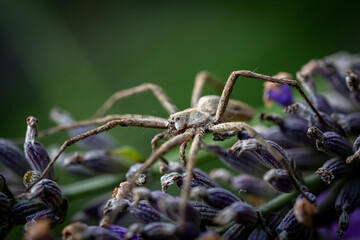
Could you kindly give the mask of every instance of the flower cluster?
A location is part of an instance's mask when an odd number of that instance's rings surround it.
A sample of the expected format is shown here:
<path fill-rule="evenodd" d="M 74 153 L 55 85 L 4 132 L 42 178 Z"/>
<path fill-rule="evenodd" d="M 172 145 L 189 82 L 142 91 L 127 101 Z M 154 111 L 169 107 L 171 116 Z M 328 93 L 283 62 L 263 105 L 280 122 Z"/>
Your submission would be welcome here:
<path fill-rule="evenodd" d="M 79 143 L 87 152 L 68 154 L 59 159 L 60 166 L 75 174 L 87 177 L 106 173 L 120 174 L 125 178 L 115 190 L 112 196 L 100 197 L 88 203 L 76 215 L 72 216 L 71 221 L 62 231 L 63 239 L 158 239 L 196 239 L 200 240 L 221 239 L 331 239 L 341 235 L 344 239 L 360 237 L 356 226 L 360 219 L 360 212 L 356 210 L 360 205 L 360 180 L 358 176 L 360 153 L 360 57 L 343 53 L 320 60 L 314 60 L 303 66 L 296 76 L 308 93 L 312 107 L 300 101 L 295 102 L 290 86 L 271 83 L 265 83 L 264 98 L 266 106 L 275 103 L 286 108 L 282 114 L 262 113 L 259 120 L 274 123 L 271 127 L 256 127 L 268 146 L 252 137 L 245 131 L 235 132 L 236 142 L 226 148 L 216 143 L 233 136 L 216 134 L 212 143 L 201 144 L 205 151 L 221 161 L 225 167 L 212 169 L 208 174 L 199 168 L 193 170 L 188 199 L 177 197 L 177 193 L 182 191 L 187 174 L 185 167 L 179 163 L 163 160 L 160 166 L 160 181 L 156 182 L 158 174 L 151 169 L 140 175 L 135 175 L 142 165 L 137 154 L 119 155 L 118 143 L 109 135 L 97 135 Z M 67 214 L 68 202 L 56 181 L 54 168 L 44 178 L 36 182 L 50 161 L 49 153 L 38 140 L 37 118 L 29 117 L 23 153 L 13 142 L 0 139 L 0 162 L 6 167 L 0 176 L 0 236 L 5 237 L 14 225 L 25 225 L 25 239 L 55 239 L 50 229 L 64 221 Z M 51 118 L 59 125 L 68 124 L 75 121 L 70 114 L 55 108 L 51 113 Z M 69 130 L 69 135 L 73 136 L 88 130 L 84 128 Z M 29 192 L 19 186 L 16 176 L 23 176 L 23 183 Z M 289 79 L 291 75 L 281 72 L 276 77 L 280 79 Z M 328 87 L 325 96 L 316 87 Z M 135 177 L 136 188 L 129 183 Z M 93 219 L 99 223 L 94 227 Z"/>

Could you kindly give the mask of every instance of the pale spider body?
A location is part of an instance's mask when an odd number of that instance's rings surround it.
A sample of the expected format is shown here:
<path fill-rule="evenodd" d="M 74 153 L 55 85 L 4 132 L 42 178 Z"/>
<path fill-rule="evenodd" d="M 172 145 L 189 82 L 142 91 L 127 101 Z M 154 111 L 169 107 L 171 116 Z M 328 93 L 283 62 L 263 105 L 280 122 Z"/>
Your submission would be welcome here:
<path fill-rule="evenodd" d="M 259 74 L 249 71 L 234 71 L 230 75 L 224 87 L 220 84 L 207 72 L 200 72 L 196 78 L 191 101 L 191 108 L 179 112 L 176 106 L 162 89 L 162 88 L 154 84 L 146 83 L 130 89 L 120 91 L 112 95 L 97 112 L 94 118 L 92 119 L 57 127 L 40 132 L 39 137 L 61 131 L 79 127 L 97 124 L 102 125 L 94 129 L 74 137 L 64 142 L 56 155 L 51 161 L 42 174 L 27 190 L 27 191 L 39 181 L 44 178 L 62 152 L 69 146 L 79 141 L 100 133 L 111 129 L 117 126 L 129 126 L 159 129 L 165 130 L 157 135 L 151 141 L 153 152 L 130 181 L 130 186 L 134 186 L 137 178 L 153 165 L 158 159 L 162 159 L 166 164 L 166 160 L 162 157 L 173 148 L 180 145 L 179 152 L 180 158 L 186 168 L 187 173 L 181 194 L 183 202 L 182 215 L 181 220 L 184 221 L 185 217 L 185 209 L 189 191 L 190 183 L 197 156 L 202 144 L 205 133 L 209 133 L 221 136 L 233 136 L 238 132 L 244 130 L 251 136 L 281 163 L 283 167 L 296 182 L 292 169 L 287 160 L 268 143 L 251 127 L 243 122 L 251 119 L 254 114 L 254 110 L 249 106 L 239 101 L 233 100 L 229 100 L 237 79 L 241 77 L 257 79 L 290 86 L 297 89 L 321 121 L 325 122 L 320 114 L 308 98 L 296 80 L 285 79 L 279 76 L 273 77 Z M 117 101 L 145 91 L 151 91 L 167 111 L 170 116 L 168 120 L 160 117 L 131 114 L 121 115 L 110 115 L 103 117 L 106 113 Z M 223 89 L 221 96 L 201 96 L 206 81 L 215 87 Z M 192 143 L 188 153 L 187 160 L 185 160 L 185 150 L 192 139 Z M 166 137 L 170 138 L 158 147 L 157 142 Z M 301 188 L 297 186 L 299 192 L 303 193 Z"/>

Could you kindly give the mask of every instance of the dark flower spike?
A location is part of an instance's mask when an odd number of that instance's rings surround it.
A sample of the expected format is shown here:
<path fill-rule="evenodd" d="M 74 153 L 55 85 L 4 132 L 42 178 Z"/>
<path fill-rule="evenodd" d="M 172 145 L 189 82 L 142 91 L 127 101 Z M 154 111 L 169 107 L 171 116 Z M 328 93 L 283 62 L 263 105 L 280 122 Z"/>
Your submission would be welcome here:
<path fill-rule="evenodd" d="M 118 236 L 113 232 L 105 228 L 96 226 L 88 226 L 83 223 L 77 222 L 71 224 L 67 226 L 62 230 L 63 240 L 95 240 L 93 239 L 99 240 L 97 239 L 106 240 L 120 240 L 124 239 Z"/>
<path fill-rule="evenodd" d="M 352 213 L 360 204 L 360 180 L 356 179 L 346 183 L 344 187 L 341 190 L 336 200 L 335 204 L 335 208 L 337 212 L 341 212 L 339 219 L 338 226 L 337 234 L 341 237 L 348 227 L 349 223 L 349 219 L 348 215 Z"/>
<path fill-rule="evenodd" d="M 48 179 L 42 179 L 42 180 L 38 182 L 32 187 L 30 191 L 19 196 L 20 198 L 24 198 L 28 200 L 31 200 L 37 198 L 46 206 L 51 209 L 56 210 L 57 210 L 62 206 L 64 199 L 61 191 L 59 187 L 56 182 L 53 181 Z M 26 182 L 26 186 L 28 186 L 32 184 L 37 178 L 35 177 L 29 177 L 26 175 L 33 175 L 33 172 L 27 172 L 29 173 L 25 174 L 24 181 L 29 180 L 30 178 L 30 182 Z M 41 175 L 39 174 L 38 178 Z"/>
<path fill-rule="evenodd" d="M 93 150 L 83 154 L 75 153 L 75 154 L 66 158 L 64 162 L 64 166 L 67 167 L 77 165 L 88 169 L 95 174 L 108 173 L 118 173 L 122 172 L 124 168 L 124 164 L 119 161 L 121 160 L 111 156 L 110 152 L 103 150 Z"/>
<path fill-rule="evenodd" d="M 21 200 L 13 205 L 11 208 L 11 220 L 13 224 L 18 225 L 22 225 L 26 223 L 26 218 L 36 213 L 46 209 L 46 205 L 45 207 L 41 202 L 37 201 L 35 201 Z"/>
<path fill-rule="evenodd" d="M 85 149 L 91 150 L 96 149 L 110 150 L 115 149 L 118 145 L 117 141 L 113 138 L 107 132 L 106 134 L 102 134 L 94 135 L 77 143 L 77 145 Z M 74 123 L 75 121 L 74 117 L 69 113 L 64 110 L 57 108 L 53 108 L 50 112 L 50 119 L 54 121 L 58 126 L 68 125 Z M 84 126 L 86 127 L 81 127 L 69 130 L 68 133 L 70 137 L 73 137 L 91 130 L 97 126 Z"/>
<path fill-rule="evenodd" d="M 31 166 L 33 170 L 40 171 L 38 172 L 43 172 L 49 163 L 50 162 L 50 158 L 44 146 L 39 142 L 37 142 L 38 129 L 37 127 L 38 121 L 35 117 L 31 116 L 30 115 L 27 119 L 27 126 L 28 124 L 26 135 L 24 146 L 24 150 L 26 158 Z M 50 179 L 54 179 L 55 175 L 54 170 L 55 169 L 51 168 L 46 176 Z"/>
<path fill-rule="evenodd" d="M 319 129 L 318 128 L 313 126 L 308 129 L 307 133 L 308 137 L 316 140 L 316 146 L 318 150 L 329 154 L 342 157 L 346 157 L 352 154 L 352 150 L 348 142 L 345 138 L 334 132 L 323 132 Z"/>
<path fill-rule="evenodd" d="M 214 145 L 208 145 L 204 148 L 211 153 L 219 157 L 222 162 L 231 168 L 241 173 L 246 173 L 260 178 L 270 167 L 266 166 L 256 153 L 249 152 L 245 152 L 240 156 L 234 155 L 236 154 L 227 153 L 227 151 L 218 146 Z"/>
<path fill-rule="evenodd" d="M 20 176 L 23 176 L 28 169 L 30 168 L 24 156 L 24 155 L 18 147 L 10 141 L 4 139 L 0 139 L 0 162 L 15 173 Z"/>
<path fill-rule="evenodd" d="M 140 203 L 134 204 L 136 203 L 131 203 L 129 206 L 129 211 L 134 218 L 141 222 L 145 224 L 147 224 L 155 222 L 170 222 L 171 220 L 166 217 L 152 207 L 151 206 L 148 201 L 142 200 L 138 202 Z"/>
<path fill-rule="evenodd" d="M 201 187 L 197 187 L 192 189 L 190 194 L 193 198 L 197 198 L 202 200 L 208 205 L 217 209 L 222 209 L 230 205 L 235 202 L 240 201 L 240 199 L 236 196 L 230 192 L 224 189 L 220 188 L 214 188 L 206 189 Z"/>
<path fill-rule="evenodd" d="M 295 187 L 287 171 L 282 169 L 270 169 L 263 177 L 264 181 L 268 182 L 275 190 L 285 193 L 289 193 L 293 191 Z"/>
<path fill-rule="evenodd" d="M 279 84 L 271 82 L 265 82 L 264 85 L 264 89 L 263 100 L 266 106 L 270 106 L 275 102 L 280 105 L 284 107 L 288 106 L 288 105 L 292 104 L 293 100 L 292 92 L 290 87 L 286 85 Z M 292 78 L 290 74 L 286 73 L 278 73 L 278 74 L 274 76 L 274 77 L 282 79 L 290 79 Z"/>
<path fill-rule="evenodd" d="M 0 236 L 6 236 L 11 227 L 10 220 L 10 216 L 11 204 L 9 199 L 8 198 L 4 193 L 0 192 Z"/>
<path fill-rule="evenodd" d="M 144 164 L 138 163 L 133 165 L 132 165 L 126 174 L 126 178 L 128 182 L 129 181 L 133 179 L 139 170 L 143 165 Z M 146 184 L 150 176 L 149 172 L 147 169 L 144 173 L 140 174 L 136 180 L 135 179 L 135 184 L 138 186 L 142 186 Z"/>
<path fill-rule="evenodd" d="M 268 182 L 262 180 L 246 174 L 242 174 L 238 176 L 233 178 L 231 182 L 231 187 L 235 190 L 239 191 L 243 189 L 248 196 L 248 194 L 252 195 L 265 198 L 270 198 L 275 196 L 278 192 L 274 190 Z"/>
<path fill-rule="evenodd" d="M 224 225 L 228 224 L 233 221 L 234 221 L 239 224 L 246 226 L 252 226 L 256 224 L 258 220 L 258 214 L 256 210 L 250 205 L 244 202 L 234 202 L 229 206 L 221 210 L 217 215 L 215 221 L 220 225 Z"/>
<path fill-rule="evenodd" d="M 355 113 L 343 114 L 339 113 L 335 113 L 331 114 L 331 118 L 336 122 L 347 135 L 355 135 L 360 134 L 360 113 L 358 112 L 353 112 Z"/>
<path fill-rule="evenodd" d="M 201 202 L 194 201 L 190 201 L 191 205 L 199 212 L 202 223 L 208 226 L 213 226 L 217 225 L 215 222 L 215 218 L 218 212 L 218 210 L 207 205 Z"/>
<path fill-rule="evenodd" d="M 319 175 L 323 181 L 329 184 L 331 184 L 333 180 L 338 178 L 342 176 L 350 170 L 350 166 L 343 160 L 345 159 L 337 158 L 332 158 L 324 163 L 324 165 L 315 172 L 315 173 Z"/>

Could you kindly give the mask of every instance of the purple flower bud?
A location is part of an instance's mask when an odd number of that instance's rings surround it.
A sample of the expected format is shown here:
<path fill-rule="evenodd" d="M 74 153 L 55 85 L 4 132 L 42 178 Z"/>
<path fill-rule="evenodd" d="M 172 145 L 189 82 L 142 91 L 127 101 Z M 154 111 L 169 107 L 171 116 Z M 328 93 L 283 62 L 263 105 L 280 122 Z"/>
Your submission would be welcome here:
<path fill-rule="evenodd" d="M 8 187 L 6 180 L 4 176 L 0 174 L 0 192 L 5 193 L 3 194 L 7 195 L 8 198 L 13 198 L 13 194 L 12 193 Z"/>
<path fill-rule="evenodd" d="M 250 235 L 248 239 L 249 240 L 270 240 L 270 238 L 266 232 L 261 228 L 258 228 L 254 230 Z"/>
<path fill-rule="evenodd" d="M 294 206 L 294 214 L 297 220 L 301 223 L 308 226 L 311 226 L 312 222 L 313 215 L 318 212 L 317 204 L 315 195 L 312 194 L 308 192 L 304 193 L 310 200 L 310 201 L 302 196 L 300 195 L 297 199 Z"/>
<path fill-rule="evenodd" d="M 292 92 L 290 86 L 280 84 L 271 82 L 265 82 L 264 85 L 264 89 L 263 100 L 266 106 L 271 106 L 273 102 L 275 102 L 280 105 L 284 107 L 288 106 L 288 105 L 292 104 L 293 100 Z M 290 79 L 291 75 L 287 73 L 280 73 L 275 76 L 275 77 L 285 79 L 283 78 Z"/>
<path fill-rule="evenodd" d="M 241 173 L 244 173 L 259 177 L 260 177 L 270 168 L 264 164 L 257 154 L 250 152 L 245 152 L 238 156 L 234 154 L 228 153 L 220 147 L 215 145 L 207 145 L 206 150 L 215 155 L 219 157 L 222 162 L 231 168 Z"/>
<path fill-rule="evenodd" d="M 63 222 L 66 216 L 66 213 L 65 215 L 58 211 L 56 211 L 49 209 L 44 209 L 46 210 L 42 210 L 35 213 L 26 217 L 26 222 L 32 222 L 45 219 L 49 219 L 51 221 L 51 225 L 54 226 Z"/>
<path fill-rule="evenodd" d="M 264 136 L 264 138 L 272 141 L 275 142 L 284 148 L 289 148 L 300 147 L 304 145 L 304 144 L 299 142 L 295 139 L 291 139 L 283 133 L 279 127 L 280 126 L 273 126 L 269 128 L 263 128 L 258 131 Z"/>
<path fill-rule="evenodd" d="M 207 174 L 202 171 L 198 169 L 194 169 L 193 173 L 193 177 L 190 182 L 190 189 L 196 187 L 200 187 L 209 188 L 218 187 L 218 186 Z M 182 176 L 182 178 L 177 181 L 177 184 L 180 189 L 182 189 L 183 185 L 183 184 L 185 181 L 187 173 L 183 173 Z"/>
<path fill-rule="evenodd" d="M 206 189 L 199 187 L 192 189 L 191 194 L 192 197 L 199 198 L 203 200 L 208 205 L 217 209 L 223 209 L 228 206 L 235 202 L 240 201 L 240 199 L 230 192 L 224 189 L 220 188 L 214 188 Z"/>
<path fill-rule="evenodd" d="M 324 133 L 319 129 L 316 127 L 310 127 L 307 132 L 308 136 L 311 138 L 316 140 L 316 145 L 318 149 L 318 150 L 322 151 L 331 155 L 346 157 L 352 154 L 352 150 L 349 144 L 345 138 L 334 132 L 324 132 Z"/>
<path fill-rule="evenodd" d="M 216 215 L 218 212 L 218 210 L 207 205 L 201 202 L 193 201 L 191 201 L 192 206 L 200 213 L 200 217 L 203 224 L 213 226 L 217 225 L 214 220 L 215 220 Z"/>
<path fill-rule="evenodd" d="M 270 184 L 275 190 L 286 193 L 292 192 L 294 189 L 294 185 L 291 179 L 286 170 L 280 169 L 271 169 L 265 174 L 263 178 L 265 182 L 266 181 L 270 183 Z"/>
<path fill-rule="evenodd" d="M 254 208 L 250 205 L 244 202 L 235 202 L 220 211 L 219 212 L 215 220 L 218 224 L 223 225 L 225 225 L 233 221 L 234 221 L 239 224 L 241 224 L 245 226 L 251 226 L 255 224 L 258 220 L 258 214 Z"/>
<path fill-rule="evenodd" d="M 102 134 L 95 135 L 88 138 L 77 143 L 77 145 L 84 149 L 90 150 L 99 149 L 106 150 L 110 150 L 115 149 L 118 145 L 117 141 L 107 133 L 100 133 Z M 60 126 L 64 125 L 68 125 L 75 122 L 74 117 L 69 113 L 65 111 L 58 108 L 53 108 L 50 112 L 50 117 L 54 122 Z M 81 127 L 69 130 L 68 133 L 70 137 L 73 137 L 91 130 L 97 126 L 84 126 L 86 127 Z"/>
<path fill-rule="evenodd" d="M 102 220 L 102 225 L 110 225 L 115 223 L 120 217 L 126 213 L 130 204 L 129 200 L 118 198 L 112 198 L 110 199 L 109 199 L 105 207 L 104 208 L 103 215 L 105 216 Z"/>
<path fill-rule="evenodd" d="M 173 239 L 175 236 L 177 231 L 177 227 L 173 224 L 167 223 L 161 223 L 157 222 L 159 223 L 152 223 L 148 224 L 145 226 L 143 226 L 139 224 L 134 224 L 130 226 L 129 227 L 129 232 L 131 232 L 131 234 L 128 233 L 127 236 L 128 237 L 133 235 L 133 233 L 139 233 L 142 239 L 147 240 L 162 240 Z"/>
<path fill-rule="evenodd" d="M 69 225 L 65 227 L 62 231 L 63 239 L 66 240 L 91 240 L 95 239 L 112 240 L 119 240 L 123 239 L 111 231 L 105 228 L 96 226 L 88 226 L 85 224 L 78 222 Z"/>
<path fill-rule="evenodd" d="M 297 169 L 302 170 L 313 170 L 314 168 L 318 168 L 322 166 L 324 162 L 328 159 L 328 156 L 325 154 L 312 148 L 306 147 L 297 147 L 299 148 L 294 148 L 286 149 L 285 151 L 286 153 L 289 157 L 289 159 L 293 159 L 295 163 Z"/>
<path fill-rule="evenodd" d="M 295 216 L 294 211 L 292 208 L 285 216 L 277 227 L 276 230 L 276 231 L 279 235 L 285 232 L 289 240 L 290 239 L 295 239 L 301 232 L 305 226 L 298 222 L 298 221 Z"/>
<path fill-rule="evenodd" d="M 332 158 L 324 163 L 324 165 L 315 172 L 315 173 L 319 175 L 323 181 L 329 183 L 327 184 L 331 184 L 333 180 L 344 175 L 345 173 L 349 171 L 350 167 L 343 159 L 337 158 Z"/>
<path fill-rule="evenodd" d="M 15 173 L 20 176 L 23 176 L 28 169 L 30 168 L 24 156 L 24 155 L 17 146 L 10 141 L 4 139 L 0 139 L 0 162 L 10 169 Z"/>
<path fill-rule="evenodd" d="M 264 147 L 260 147 L 260 149 L 259 153 L 261 157 L 267 164 L 273 168 L 281 169 L 282 167 L 281 163 L 274 158 L 273 155 L 268 152 Z M 286 153 L 282 148 L 281 146 L 274 142 L 269 140 L 266 141 L 276 150 L 281 154 L 286 161 L 289 161 L 289 159 Z"/>
<path fill-rule="evenodd" d="M 346 114 L 337 113 L 333 113 L 331 116 L 331 117 L 341 128 L 347 135 L 355 135 L 360 134 L 360 113 L 356 112 L 352 113 Z"/>
<path fill-rule="evenodd" d="M 40 171 L 38 172 L 43 172 L 45 168 L 46 168 L 50 161 L 50 158 L 45 148 L 41 143 L 36 141 L 38 132 L 37 123 L 38 125 L 38 120 L 34 117 L 31 116 L 27 118 L 27 123 L 28 127 L 27 128 L 26 137 L 24 145 L 24 150 L 26 158 L 31 166 L 33 170 Z M 55 169 L 51 168 L 47 176 L 50 179 L 54 179 L 55 175 L 54 170 Z"/>
<path fill-rule="evenodd" d="M 26 222 L 26 218 L 36 213 L 45 209 L 46 208 L 42 203 L 38 201 L 33 201 L 23 200 L 14 204 L 11 209 L 11 219 L 14 224 L 19 225 L 24 225 Z"/>
<path fill-rule="evenodd" d="M 161 214 L 153 208 L 151 206 L 147 201 L 143 200 L 140 200 L 138 204 L 132 203 L 129 206 L 129 211 L 134 218 L 143 223 L 147 224 L 155 222 L 169 222 L 170 220 Z"/>
<path fill-rule="evenodd" d="M 270 185 L 270 184 L 262 180 L 249 175 L 243 174 L 240 175 L 232 179 L 231 184 L 232 188 L 238 191 L 243 190 L 248 194 L 249 194 L 261 197 L 268 198 L 275 196 L 277 193 Z"/>
<path fill-rule="evenodd" d="M 133 165 L 132 165 L 126 174 L 126 178 L 128 182 L 129 181 L 133 179 L 133 178 L 137 173 L 142 166 L 144 164 L 138 163 Z M 148 180 L 150 176 L 149 172 L 147 169 L 146 172 L 142 174 L 139 175 L 135 182 L 138 186 L 142 186 L 145 185 Z"/>
<path fill-rule="evenodd" d="M 102 226 L 102 227 L 107 229 L 108 230 L 109 230 L 114 233 L 119 237 L 122 239 L 126 237 L 125 236 L 128 231 L 128 229 L 126 228 L 115 225 L 108 225 L 106 226 Z M 138 235 L 135 234 L 134 236 L 129 239 L 130 240 L 139 240 L 139 239 Z"/>
<path fill-rule="evenodd" d="M 22 197 L 31 200 L 37 198 L 46 206 L 51 209 L 55 210 L 59 209 L 62 205 L 64 201 L 64 199 L 61 191 L 59 187 L 56 182 L 53 181 L 48 179 L 42 179 L 42 180 L 36 183 L 30 190 L 31 191 L 20 196 Z M 24 180 L 29 179 L 35 180 L 38 178 L 27 177 L 27 175 L 33 175 L 33 172 L 27 172 L 29 173 L 25 174 Z M 29 185 L 34 181 L 30 181 L 25 184 Z"/>
<path fill-rule="evenodd" d="M 228 240 L 247 240 L 253 229 L 254 228 L 248 227 L 246 227 L 239 224 L 235 224 L 226 231 L 222 236 L 224 238 Z"/>
<path fill-rule="evenodd" d="M 332 114 L 333 112 L 333 110 L 331 106 L 325 97 L 324 97 L 320 95 L 312 95 L 310 96 L 309 97 L 310 101 L 312 102 L 315 107 L 320 113 L 324 113 L 328 115 Z"/>
<path fill-rule="evenodd" d="M 0 236 L 5 237 L 8 232 L 9 231 L 11 226 L 10 223 L 10 215 L 11 205 L 10 201 L 6 195 L 4 193 L 0 192 Z"/>

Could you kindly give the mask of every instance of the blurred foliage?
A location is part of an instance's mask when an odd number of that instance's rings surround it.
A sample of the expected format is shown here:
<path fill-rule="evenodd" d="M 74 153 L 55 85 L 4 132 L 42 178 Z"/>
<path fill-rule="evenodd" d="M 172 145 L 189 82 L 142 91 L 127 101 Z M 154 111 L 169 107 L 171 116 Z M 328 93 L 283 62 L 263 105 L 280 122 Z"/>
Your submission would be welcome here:
<path fill-rule="evenodd" d="M 48 118 L 49 111 L 54 105 L 70 111 L 78 120 L 91 117 L 106 99 L 115 91 L 133 87 L 145 82 L 151 82 L 162 86 L 180 109 L 189 108 L 192 89 L 196 73 L 202 70 L 208 70 L 224 82 L 233 70 L 254 70 L 259 73 L 273 75 L 280 71 L 286 71 L 294 74 L 305 63 L 314 58 L 319 58 L 340 50 L 359 52 L 360 33 L 356 30 L 359 26 L 358 7 L 339 2 L 301 1 L 292 2 L 286 1 L 198 1 L 186 4 L 182 2 L 122 1 L 87 2 L 79 1 L 10 1 L 2 0 L 0 4 L 0 83 L 1 137 L 11 138 L 24 136 L 26 127 L 25 120 L 29 114 L 39 118 L 40 130 L 54 125 Z M 166 113 L 151 93 L 145 93 L 125 100 L 113 107 L 110 113 L 138 113 L 166 117 Z M 145 129 L 117 128 L 108 133 L 117 137 L 122 144 L 133 146 L 146 158 L 151 151 L 150 140 L 157 131 Z M 235 87 L 232 98 L 242 100 L 257 108 L 262 107 L 262 81 L 241 79 Z M 66 133 L 40 139 L 46 145 L 55 142 L 60 143 L 66 139 Z M 217 93 L 207 86 L 205 94 Z"/>

